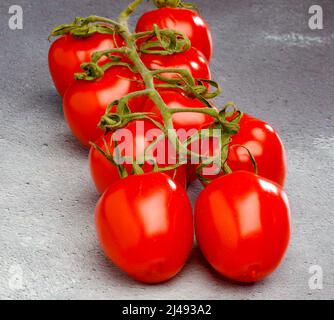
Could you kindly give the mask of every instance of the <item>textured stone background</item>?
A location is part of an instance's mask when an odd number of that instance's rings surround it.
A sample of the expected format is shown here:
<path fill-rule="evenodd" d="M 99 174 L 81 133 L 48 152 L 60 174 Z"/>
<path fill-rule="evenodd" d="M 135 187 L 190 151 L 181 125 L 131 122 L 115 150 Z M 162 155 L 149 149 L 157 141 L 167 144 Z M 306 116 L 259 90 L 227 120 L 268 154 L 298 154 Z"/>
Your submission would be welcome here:
<path fill-rule="evenodd" d="M 8 29 L 8 9 L 13 0 L 2 0 L 0 6 L 0 188 L 0 299 L 32 299 L 117 299 L 121 298 L 168 299 L 285 299 L 334 298 L 334 196 L 334 129 L 333 125 L 334 83 L 334 1 L 318 0 L 325 12 L 325 28 L 321 31 L 311 31 L 308 27 L 308 9 L 314 0 L 263 0 L 243 1 L 227 0 L 193 1 L 202 6 L 202 14 L 211 23 L 216 52 L 211 66 L 215 77 L 224 87 L 224 96 L 216 101 L 221 105 L 228 100 L 233 100 L 246 111 L 271 123 L 280 133 L 285 143 L 289 159 L 289 174 L 286 188 L 291 201 L 293 217 L 293 236 L 287 256 L 281 266 L 271 277 L 255 285 L 240 286 L 219 277 L 206 265 L 196 249 L 182 273 L 175 279 L 165 284 L 154 286 L 145 286 L 132 281 L 109 263 L 100 251 L 95 235 L 93 220 L 93 210 L 98 197 L 91 182 L 87 166 L 87 153 L 72 137 L 63 120 L 61 102 L 50 81 L 47 67 L 48 33 L 53 26 L 70 21 L 74 15 L 83 16 L 94 14 L 115 16 L 128 1 L 94 0 L 15 0 L 24 10 L 24 31 L 12 31 Z M 324 290 L 311 291 L 308 285 L 309 267 L 313 265 L 321 265 L 324 273 Z M 15 278 L 22 272 L 23 287 L 15 286 Z M 200 186 L 192 186 L 190 192 L 194 196 Z"/>

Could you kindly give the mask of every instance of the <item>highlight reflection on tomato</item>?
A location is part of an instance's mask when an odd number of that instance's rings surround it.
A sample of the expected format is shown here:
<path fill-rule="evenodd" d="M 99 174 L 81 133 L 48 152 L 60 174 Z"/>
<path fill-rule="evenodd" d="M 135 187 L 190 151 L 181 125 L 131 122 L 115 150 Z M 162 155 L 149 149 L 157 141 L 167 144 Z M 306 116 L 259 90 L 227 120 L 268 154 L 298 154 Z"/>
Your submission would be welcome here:
<path fill-rule="evenodd" d="M 84 146 L 89 147 L 91 142 L 95 141 L 103 134 L 103 130 L 97 127 L 100 120 L 109 104 L 116 100 L 121 98 L 129 93 L 143 89 L 143 85 L 137 81 L 140 77 L 133 73 L 126 67 L 112 67 L 105 72 L 103 78 L 93 81 L 77 80 L 71 85 L 64 96 L 63 105 L 65 117 L 68 124 L 74 135 Z M 137 112 L 136 108 L 142 104 L 142 100 L 138 99 L 131 100 L 129 106 L 133 112 Z"/>
<path fill-rule="evenodd" d="M 290 211 L 287 196 L 280 186 L 256 175 L 245 171 L 239 171 L 219 178 L 210 183 L 200 194 L 196 204 L 195 217 L 196 236 L 202 253 L 214 269 L 226 277 L 241 282 L 253 282 L 258 281 L 269 275 L 277 268 L 283 257 L 287 248 L 290 236 Z"/>
<path fill-rule="evenodd" d="M 134 175 L 119 181 L 114 184 L 104 193 L 99 201 L 95 211 L 97 232 L 102 247 L 106 255 L 121 269 L 135 279 L 147 283 L 157 283 L 169 280 L 177 274 L 183 267 L 187 260 L 193 245 L 193 220 L 191 204 L 185 190 L 170 179 L 167 175 L 160 173 L 152 173 L 141 175 Z"/>
<path fill-rule="evenodd" d="M 121 147 L 122 140 L 124 143 L 126 139 L 122 139 L 119 143 L 120 152 L 123 157 L 129 157 L 135 160 L 137 155 L 142 156 L 146 147 L 162 134 L 161 130 L 156 127 L 150 120 L 138 120 L 130 123 L 123 129 L 119 129 L 115 132 L 110 132 L 106 135 L 101 137 L 96 141 L 96 145 L 104 152 L 107 152 L 106 147 L 104 142 L 106 142 L 110 153 L 114 155 L 115 145 L 114 141 L 118 136 L 120 140 L 129 133 L 132 137 L 127 143 L 125 149 Z M 102 193 L 112 184 L 120 179 L 119 173 L 116 166 L 106 159 L 99 151 L 92 147 L 89 154 L 89 162 L 91 174 L 95 185 L 98 191 Z M 157 156 L 157 151 L 163 152 L 157 160 L 160 167 L 163 167 L 169 164 L 174 164 L 171 161 L 174 155 L 172 151 L 173 150 L 166 138 L 160 141 L 152 152 L 152 156 Z M 186 187 L 186 171 L 185 166 L 182 166 L 177 169 L 164 172 L 184 188 Z M 151 172 L 153 169 L 153 165 L 147 162 L 142 167 L 145 172 Z M 130 175 L 133 169 L 130 161 L 124 164 L 124 166 Z M 144 130 L 138 129 L 137 125 L 142 125 Z M 151 134 L 147 134 L 150 130 Z"/>

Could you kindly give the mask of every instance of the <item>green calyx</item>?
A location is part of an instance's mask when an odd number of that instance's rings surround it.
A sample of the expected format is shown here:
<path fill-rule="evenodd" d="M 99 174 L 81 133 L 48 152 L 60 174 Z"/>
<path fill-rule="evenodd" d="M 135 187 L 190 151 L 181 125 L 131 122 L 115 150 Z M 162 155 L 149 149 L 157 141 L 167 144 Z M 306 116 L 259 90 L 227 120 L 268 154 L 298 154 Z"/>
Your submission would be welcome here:
<path fill-rule="evenodd" d="M 167 8 L 165 7 L 174 8 L 181 8 L 192 9 L 197 10 L 197 7 L 191 3 L 184 3 L 180 0 L 153 0 L 154 4 L 159 8 Z"/>
<path fill-rule="evenodd" d="M 58 26 L 52 30 L 48 38 L 49 40 L 53 37 L 61 36 L 66 34 L 70 34 L 75 37 L 82 38 L 88 37 L 96 33 L 107 34 L 115 34 L 115 30 L 114 26 L 104 23 L 105 24 L 95 23 L 99 21 L 98 17 L 92 16 L 87 18 L 77 17 L 72 23 L 68 24 L 63 24 Z"/>

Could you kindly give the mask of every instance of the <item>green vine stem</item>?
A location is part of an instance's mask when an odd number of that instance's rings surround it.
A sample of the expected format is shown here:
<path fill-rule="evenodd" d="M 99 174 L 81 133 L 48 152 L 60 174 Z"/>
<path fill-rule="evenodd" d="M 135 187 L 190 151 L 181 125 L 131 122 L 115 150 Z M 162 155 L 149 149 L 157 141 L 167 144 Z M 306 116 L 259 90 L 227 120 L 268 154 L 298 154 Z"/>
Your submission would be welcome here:
<path fill-rule="evenodd" d="M 174 170 L 185 163 L 182 161 L 190 156 L 202 157 L 188 149 L 189 143 L 193 137 L 181 144 L 174 127 L 172 118 L 175 113 L 192 112 L 207 114 L 216 120 L 210 129 L 221 129 L 221 148 L 222 170 L 226 173 L 232 172 L 227 163 L 228 148 L 232 136 L 239 131 L 239 123 L 242 113 L 234 110 L 237 114 L 231 121 L 227 121 L 229 104 L 219 113 L 208 100 L 219 94 L 221 90 L 218 84 L 211 80 L 199 79 L 194 79 L 188 70 L 173 69 L 149 70 L 141 60 L 137 45 L 137 40 L 146 37 L 159 39 L 153 42 L 153 46 L 145 43 L 139 49 L 152 53 L 158 43 L 162 49 L 154 52 L 158 54 L 171 54 L 185 50 L 190 47 L 190 41 L 184 34 L 171 30 L 160 30 L 155 26 L 153 31 L 133 35 L 128 28 L 128 18 L 144 0 L 134 0 L 120 15 L 118 21 L 96 16 L 85 18 L 77 18 L 72 24 L 59 26 L 52 31 L 51 37 L 68 33 L 80 37 L 85 37 L 95 32 L 103 32 L 121 36 L 125 43 L 124 47 L 93 53 L 92 61 L 81 65 L 85 73 L 75 75 L 77 79 L 92 80 L 101 77 L 107 69 L 115 65 L 122 65 L 130 68 L 141 75 L 145 86 L 145 90 L 131 93 L 117 101 L 112 102 L 107 109 L 99 124 L 100 127 L 108 131 L 124 127 L 131 121 L 142 119 L 147 119 L 153 122 L 159 128 L 172 144 L 180 158 L 177 164 L 161 168 L 155 163 L 155 171 L 161 171 Z M 169 88 L 179 88 L 203 102 L 207 108 L 169 109 L 163 100 L 157 89 L 162 87 Z M 160 111 L 163 121 L 163 125 L 155 120 L 153 114 L 143 113 L 132 113 L 128 106 L 130 100 L 141 95 L 146 95 L 151 99 Z M 158 7 L 170 6 L 174 7 L 185 6 L 179 1 L 167 0 L 165 1 L 154 1 Z M 200 179 L 200 168 L 215 160 L 217 156 L 212 156 L 205 159 L 199 167 L 198 171 Z M 138 163 L 133 163 L 133 172 L 141 175 L 143 171 Z M 111 61 L 100 67 L 98 62 L 101 57 L 108 57 Z M 132 64 L 122 62 L 119 56 L 114 54 L 125 54 Z M 92 144 L 99 151 L 105 155 L 108 160 L 115 163 L 111 155 L 102 151 L 96 145 Z M 179 76 L 175 79 L 163 77 L 165 73 L 174 73 Z M 117 166 L 121 176 L 126 176 L 124 167 Z M 157 139 L 145 150 L 144 158 L 150 149 L 159 140 Z M 205 84 L 216 88 L 216 92 L 209 92 Z M 117 105 L 117 113 L 111 113 L 111 108 Z M 155 84 L 155 79 L 159 79 L 165 84 Z M 148 159 L 153 162 L 153 159 Z"/>

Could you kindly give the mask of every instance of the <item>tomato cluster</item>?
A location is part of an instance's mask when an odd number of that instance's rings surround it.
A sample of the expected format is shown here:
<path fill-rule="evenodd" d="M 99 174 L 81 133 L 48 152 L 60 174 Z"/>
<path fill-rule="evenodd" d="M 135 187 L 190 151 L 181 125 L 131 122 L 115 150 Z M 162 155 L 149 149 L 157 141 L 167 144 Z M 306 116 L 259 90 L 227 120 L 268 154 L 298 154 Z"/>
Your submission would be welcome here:
<path fill-rule="evenodd" d="M 95 211 L 97 232 L 103 250 L 113 263 L 136 280 L 148 283 L 158 283 L 171 279 L 183 268 L 193 247 L 194 233 L 204 257 L 219 274 L 237 281 L 250 282 L 261 280 L 275 270 L 284 256 L 290 238 L 290 211 L 287 197 L 283 190 L 286 173 L 286 158 L 283 144 L 277 132 L 269 125 L 234 108 L 220 110 L 209 100 L 219 93 L 219 86 L 211 80 L 210 61 L 212 54 L 212 39 L 208 25 L 196 10 L 184 7 L 180 1 L 171 0 L 153 1 L 159 8 L 142 15 L 137 24 L 135 33 L 131 34 L 125 22 L 127 17 L 141 1 L 137 0 L 115 21 L 99 17 L 79 18 L 72 24 L 60 26 L 53 31 L 52 36 L 60 36 L 51 46 L 49 53 L 49 66 L 52 79 L 63 100 L 64 115 L 70 129 L 79 142 L 89 149 L 89 163 L 92 177 L 98 191 L 102 194 Z M 198 178 L 203 184 L 204 188 L 197 200 L 194 214 L 186 191 L 187 185 Z M 191 162 L 195 154 L 197 161 Z M 217 92 L 210 92 L 216 86 Z"/>

